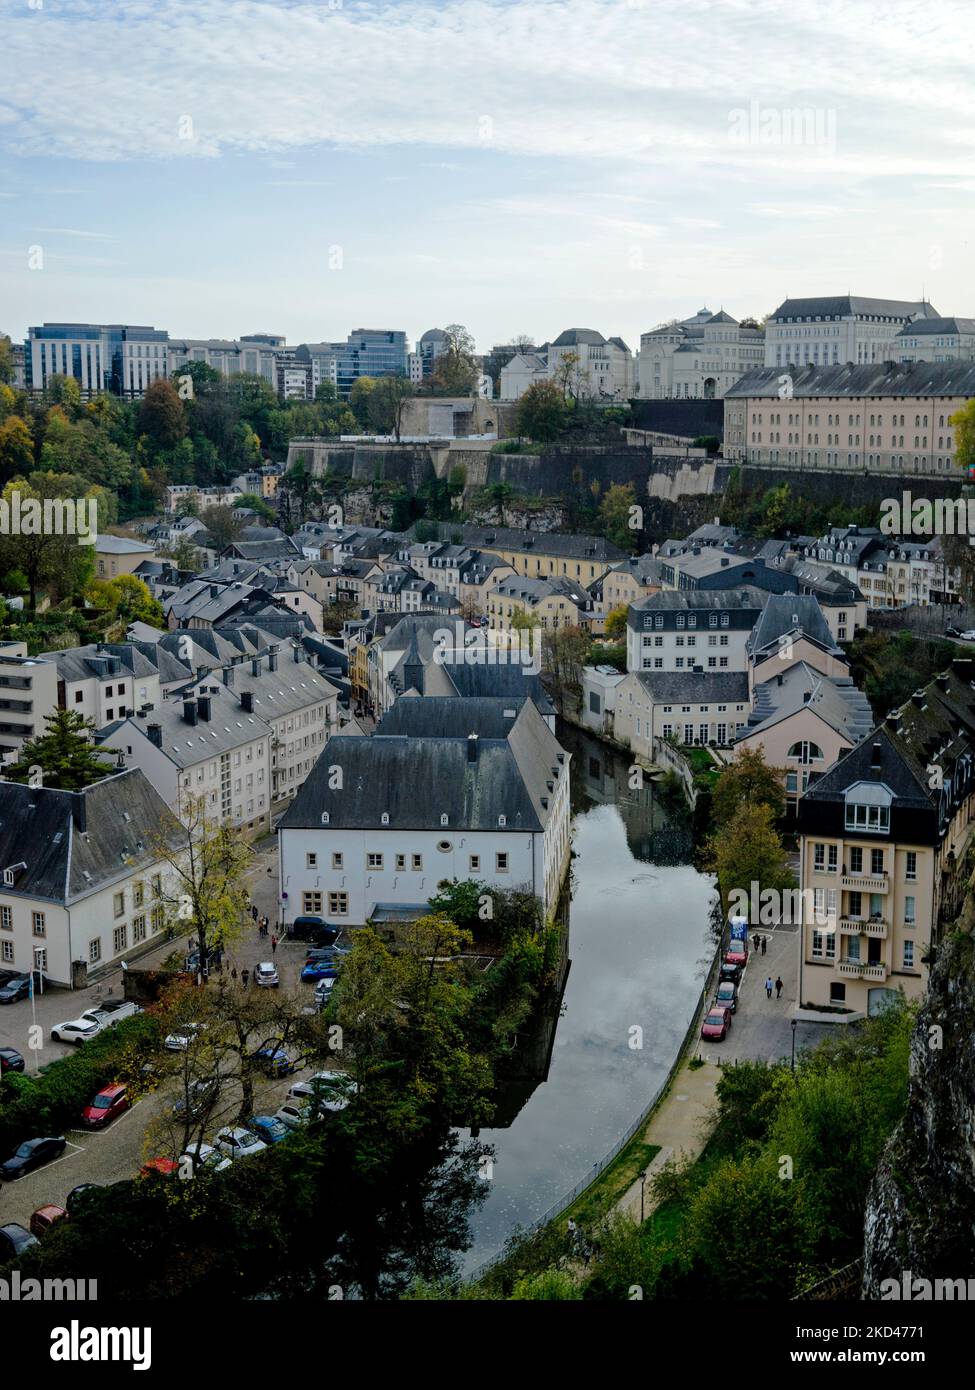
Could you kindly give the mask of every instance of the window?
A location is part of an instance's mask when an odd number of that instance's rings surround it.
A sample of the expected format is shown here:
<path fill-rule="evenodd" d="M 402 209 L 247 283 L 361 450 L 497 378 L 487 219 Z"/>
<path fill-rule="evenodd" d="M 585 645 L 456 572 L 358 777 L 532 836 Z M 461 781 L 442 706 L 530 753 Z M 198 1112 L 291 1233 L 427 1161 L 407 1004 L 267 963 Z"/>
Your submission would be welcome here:
<path fill-rule="evenodd" d="M 153 934 L 159 932 L 163 926 L 163 910 L 161 906 L 156 906 L 151 910 L 150 917 L 151 930 Z"/>
<path fill-rule="evenodd" d="M 812 934 L 812 945 L 811 954 L 813 959 L 835 959 L 835 933 L 826 931 L 814 930 Z"/>
<path fill-rule="evenodd" d="M 303 908 L 302 906 L 303 915 L 321 915 L 323 898 L 322 892 L 313 890 L 303 892 L 302 898 Z"/>
<path fill-rule="evenodd" d="M 97 963 L 101 958 L 101 942 L 100 938 L 94 938 L 89 943 L 89 948 L 88 953 L 89 963 Z"/>
<path fill-rule="evenodd" d="M 863 851 L 862 847 L 852 847 L 850 851 L 850 866 L 851 874 L 858 875 L 862 873 L 863 867 Z"/>
<path fill-rule="evenodd" d="M 308 852 L 306 855 L 306 868 L 317 868 L 317 853 L 313 852 Z"/>
<path fill-rule="evenodd" d="M 135 917 L 133 920 L 133 943 L 137 944 L 145 940 L 147 935 L 146 918 L 144 914 Z"/>
<path fill-rule="evenodd" d="M 495 857 L 496 859 L 496 872 L 500 873 L 504 873 L 508 871 L 508 859 L 509 857 L 507 852 L 498 852 Z"/>
<path fill-rule="evenodd" d="M 908 940 L 903 943 L 903 969 L 913 969 L 915 961 L 915 944 L 913 940 Z"/>
<path fill-rule="evenodd" d="M 405 854 L 395 854 L 395 867 L 396 871 L 404 871 L 406 867 L 406 858 Z"/>
<path fill-rule="evenodd" d="M 6 964 L 13 964 L 14 960 L 14 949 L 13 942 L 9 941 L 4 941 L 0 946 L 0 958 Z"/>
<path fill-rule="evenodd" d="M 886 806 L 851 802 L 846 804 L 845 829 L 869 833 L 888 833 L 890 828 L 890 807 Z"/>
<path fill-rule="evenodd" d="M 348 893 L 344 892 L 330 892 L 328 895 L 328 905 L 329 915 L 335 917 L 348 915 Z"/>
<path fill-rule="evenodd" d="M 160 875 L 155 875 L 152 880 L 152 889 L 153 897 L 158 898 L 162 896 L 162 883 Z"/>
<path fill-rule="evenodd" d="M 113 953 L 117 954 L 125 950 L 127 946 L 127 926 L 121 925 L 113 929 Z"/>
<path fill-rule="evenodd" d="M 871 849 L 871 874 L 877 876 L 883 875 L 884 871 L 884 852 L 880 849 Z"/>
<path fill-rule="evenodd" d="M 904 901 L 904 922 L 905 926 L 912 927 L 916 925 L 916 897 L 908 895 Z"/>
<path fill-rule="evenodd" d="M 416 872 L 422 871 L 423 865 L 422 854 L 413 854 L 411 857 L 411 869 Z"/>
<path fill-rule="evenodd" d="M 4 906 L 0 908 L 0 929 L 8 931 L 12 930 L 13 926 L 12 911 L 11 907 Z"/>
<path fill-rule="evenodd" d="M 123 916 L 125 910 L 124 895 L 124 891 L 113 894 L 113 915 L 117 918 Z"/>
<path fill-rule="evenodd" d="M 469 855 L 469 868 L 470 872 L 478 872 L 480 869 L 480 856 L 475 854 Z"/>
<path fill-rule="evenodd" d="M 917 879 L 917 853 L 912 851 L 906 852 L 905 879 L 913 881 Z"/>
<path fill-rule="evenodd" d="M 332 870 L 341 870 L 343 867 L 343 854 L 340 852 L 336 852 L 332 854 Z"/>
<path fill-rule="evenodd" d="M 796 759 L 804 765 L 814 761 L 822 761 L 824 757 L 822 750 L 816 743 L 808 741 L 801 741 L 793 744 L 789 749 L 787 756 Z"/>
<path fill-rule="evenodd" d="M 382 870 L 383 866 L 383 853 L 368 852 L 366 856 L 367 869 L 374 870 Z"/>
<path fill-rule="evenodd" d="M 825 856 L 826 846 L 822 843 L 814 843 L 814 861 L 813 866 L 815 871 L 820 872 L 825 871 Z"/>
<path fill-rule="evenodd" d="M 45 913 L 34 911 L 32 914 L 32 935 L 37 936 L 44 937 L 46 934 Z"/>

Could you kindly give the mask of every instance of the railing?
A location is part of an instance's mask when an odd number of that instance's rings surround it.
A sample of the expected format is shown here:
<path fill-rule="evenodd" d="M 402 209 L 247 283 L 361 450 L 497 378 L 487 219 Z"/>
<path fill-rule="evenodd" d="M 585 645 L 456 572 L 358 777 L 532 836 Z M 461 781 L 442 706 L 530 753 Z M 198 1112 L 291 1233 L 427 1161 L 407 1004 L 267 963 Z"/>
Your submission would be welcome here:
<path fill-rule="evenodd" d="M 883 982 L 886 981 L 889 971 L 886 963 L 870 963 L 863 966 L 862 971 L 862 978 L 866 980 L 871 980 Z"/>
<path fill-rule="evenodd" d="M 858 961 L 844 960 L 840 960 L 837 964 L 837 969 L 839 974 L 853 978 L 857 978 L 861 977 L 863 969 L 862 963 Z"/>
<path fill-rule="evenodd" d="M 645 1124 L 672 1082 L 681 1063 L 688 1043 L 697 1030 L 701 1010 L 713 986 L 713 979 L 723 952 L 719 946 L 709 968 L 705 982 L 694 1007 L 688 1027 L 666 1076 L 639 1116 L 606 1154 L 567 1192 L 542 1215 L 520 1232 L 521 1236 L 526 1237 L 548 1225 L 580 1196 L 611 1163 Z M 481 1264 L 467 1276 L 465 1282 L 475 1283 L 490 1269 L 506 1257 L 503 1249 Z"/>
<path fill-rule="evenodd" d="M 844 889 L 865 891 L 882 894 L 886 894 L 889 890 L 889 880 L 887 875 L 843 874 L 841 878 L 841 885 Z"/>

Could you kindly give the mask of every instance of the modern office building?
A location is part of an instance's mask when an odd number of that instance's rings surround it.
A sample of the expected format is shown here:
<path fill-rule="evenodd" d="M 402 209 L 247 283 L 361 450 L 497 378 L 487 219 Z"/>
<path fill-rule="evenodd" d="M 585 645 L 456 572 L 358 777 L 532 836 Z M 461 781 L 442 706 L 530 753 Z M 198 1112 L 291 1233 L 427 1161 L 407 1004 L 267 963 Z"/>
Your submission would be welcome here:
<path fill-rule="evenodd" d="M 378 377 L 390 375 L 408 375 L 408 351 L 405 331 L 357 329 L 350 333 L 344 346 L 337 343 L 336 382 L 339 395 L 347 399 L 355 382 L 360 377 Z"/>
<path fill-rule="evenodd" d="M 126 397 L 140 397 L 152 381 L 169 374 L 169 332 L 148 326 L 69 323 L 46 323 L 29 328 L 25 349 L 25 385 L 28 390 L 39 392 L 45 389 L 50 378 L 56 374 L 76 379 L 83 395 L 107 392 Z"/>

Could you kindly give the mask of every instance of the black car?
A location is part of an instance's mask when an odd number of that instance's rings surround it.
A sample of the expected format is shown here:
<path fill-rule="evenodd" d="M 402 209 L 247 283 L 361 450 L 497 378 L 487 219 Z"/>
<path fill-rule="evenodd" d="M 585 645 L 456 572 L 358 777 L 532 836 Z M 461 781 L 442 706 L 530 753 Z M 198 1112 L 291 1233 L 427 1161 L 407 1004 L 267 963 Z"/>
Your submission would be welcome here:
<path fill-rule="evenodd" d="M 28 997 L 30 990 L 30 976 L 21 974 L 13 977 L 0 987 L 0 1004 L 9 1004 Z M 35 993 L 40 993 L 42 988 L 47 988 L 50 982 L 38 971 L 34 971 L 34 985 Z"/>
<path fill-rule="evenodd" d="M 327 923 L 322 918 L 314 916 L 300 916 L 287 928 L 286 939 L 293 941 L 306 942 L 319 946 L 332 946 L 340 934 L 340 929 Z"/>
<path fill-rule="evenodd" d="M 66 1141 L 63 1136 L 35 1138 L 22 1143 L 12 1156 L 0 1165 L 0 1180 L 12 1181 L 23 1176 L 35 1168 L 60 1156 L 66 1148 Z"/>
<path fill-rule="evenodd" d="M 65 1201 L 65 1207 L 70 1216 L 75 1214 L 81 1204 L 83 1204 L 90 1194 L 95 1193 L 101 1189 L 101 1184 L 86 1182 L 75 1186 L 68 1194 Z"/>
<path fill-rule="evenodd" d="M 12 1048 L 0 1048 L 0 1074 L 10 1071 L 15 1072 L 25 1072 L 25 1059 L 18 1051 Z"/>
<path fill-rule="evenodd" d="M 186 1093 L 177 1098 L 173 1106 L 173 1115 L 179 1118 L 186 1114 L 188 1108 L 191 1118 L 203 1114 L 211 1107 L 217 1095 L 219 1084 L 217 1078 L 201 1078 L 190 1082 Z"/>
<path fill-rule="evenodd" d="M 741 967 L 736 964 L 728 962 L 722 962 L 719 973 L 719 981 L 723 982 L 728 981 L 738 984 L 741 976 Z"/>
<path fill-rule="evenodd" d="M 38 1239 L 22 1226 L 16 1223 L 10 1223 L 0 1227 L 0 1261 L 5 1261 L 11 1257 L 18 1256 L 30 1248 L 39 1244 Z"/>

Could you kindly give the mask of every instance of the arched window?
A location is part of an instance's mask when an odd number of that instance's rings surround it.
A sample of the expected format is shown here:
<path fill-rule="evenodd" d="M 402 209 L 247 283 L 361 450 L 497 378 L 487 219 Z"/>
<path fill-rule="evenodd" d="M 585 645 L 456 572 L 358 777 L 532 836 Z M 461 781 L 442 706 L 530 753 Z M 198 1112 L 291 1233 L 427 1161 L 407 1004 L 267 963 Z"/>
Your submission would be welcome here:
<path fill-rule="evenodd" d="M 792 745 L 788 751 L 787 757 L 798 760 L 803 766 L 815 761 L 821 761 L 825 758 L 823 752 L 819 746 L 813 742 L 807 741 L 800 741 Z"/>

